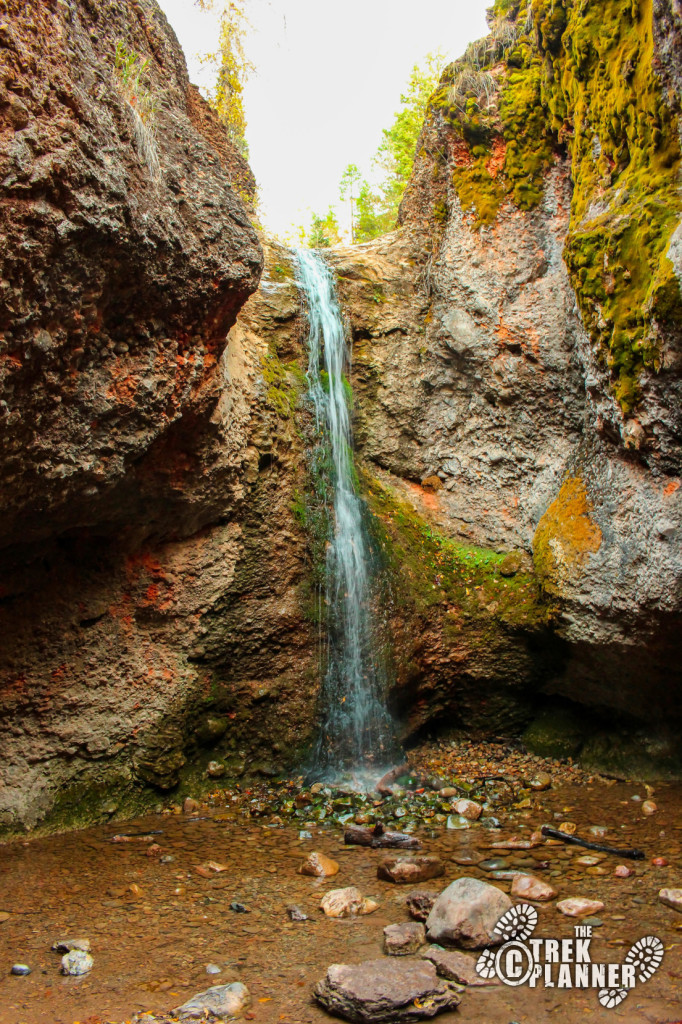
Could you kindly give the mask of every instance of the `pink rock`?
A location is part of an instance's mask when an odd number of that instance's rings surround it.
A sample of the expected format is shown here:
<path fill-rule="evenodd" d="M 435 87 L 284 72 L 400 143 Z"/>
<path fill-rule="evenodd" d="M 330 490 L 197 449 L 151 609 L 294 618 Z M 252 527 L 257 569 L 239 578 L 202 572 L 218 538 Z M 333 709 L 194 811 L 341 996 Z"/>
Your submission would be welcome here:
<path fill-rule="evenodd" d="M 557 910 L 567 916 L 576 917 L 580 917 L 598 913 L 604 909 L 604 905 L 601 901 L 578 897 L 564 899 L 556 904 Z"/>
<path fill-rule="evenodd" d="M 664 888 L 659 891 L 658 899 L 661 903 L 681 913 L 682 913 L 682 889 L 678 888 Z"/>
<path fill-rule="evenodd" d="M 632 869 L 625 865 L 618 865 L 614 871 L 614 876 L 621 878 L 628 878 L 634 873 Z"/>
<path fill-rule="evenodd" d="M 482 815 L 482 806 L 478 803 L 469 799 L 459 799 L 453 806 L 455 812 L 468 820 L 477 820 Z"/>
<path fill-rule="evenodd" d="M 515 875 L 512 883 L 511 892 L 512 896 L 533 901 L 544 901 L 554 899 L 557 895 L 557 891 L 544 881 L 534 876 L 520 873 Z"/>

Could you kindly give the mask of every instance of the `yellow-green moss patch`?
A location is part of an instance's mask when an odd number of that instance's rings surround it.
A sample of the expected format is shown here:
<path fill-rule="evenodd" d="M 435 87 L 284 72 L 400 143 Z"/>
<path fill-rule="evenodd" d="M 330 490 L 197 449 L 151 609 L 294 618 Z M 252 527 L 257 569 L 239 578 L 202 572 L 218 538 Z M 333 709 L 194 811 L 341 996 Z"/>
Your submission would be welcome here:
<path fill-rule="evenodd" d="M 583 481 L 579 476 L 565 480 L 557 497 L 544 514 L 537 527 L 533 544 L 535 568 L 545 590 L 550 593 L 560 596 L 563 584 L 575 580 L 582 572 L 590 555 L 598 551 L 602 542 L 601 530 L 591 517 L 592 506 Z"/>

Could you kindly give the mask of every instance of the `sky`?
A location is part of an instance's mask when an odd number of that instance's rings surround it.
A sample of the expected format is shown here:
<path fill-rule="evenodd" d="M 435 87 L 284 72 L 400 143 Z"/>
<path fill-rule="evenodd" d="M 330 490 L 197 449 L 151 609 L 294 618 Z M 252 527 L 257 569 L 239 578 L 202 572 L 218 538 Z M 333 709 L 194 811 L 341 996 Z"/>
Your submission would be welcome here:
<path fill-rule="evenodd" d="M 312 210 L 323 215 L 331 204 L 337 206 L 343 223 L 345 210 L 338 205 L 338 185 L 346 165 L 355 162 L 366 176 L 371 174 L 371 161 L 382 139 L 382 129 L 391 124 L 414 63 L 421 63 L 428 52 L 441 51 L 449 61 L 462 54 L 469 42 L 486 34 L 485 12 L 491 0 L 246 0 L 251 27 L 246 43 L 247 56 L 256 68 L 245 89 L 249 160 L 259 187 L 261 220 L 268 231 L 286 239 L 295 225 L 308 224 Z M 180 41 L 186 55 L 191 79 L 200 86 L 211 87 L 213 73 L 200 63 L 199 56 L 217 48 L 217 16 L 200 11 L 191 0 L 158 0 Z"/>

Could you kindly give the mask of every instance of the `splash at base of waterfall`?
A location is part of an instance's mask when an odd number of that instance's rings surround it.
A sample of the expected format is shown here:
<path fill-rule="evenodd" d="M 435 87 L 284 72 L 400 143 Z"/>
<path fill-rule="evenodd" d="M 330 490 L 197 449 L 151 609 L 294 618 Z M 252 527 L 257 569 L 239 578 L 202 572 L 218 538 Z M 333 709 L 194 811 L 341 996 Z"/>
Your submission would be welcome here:
<path fill-rule="evenodd" d="M 332 272 L 319 255 L 310 251 L 296 250 L 297 280 L 307 304 L 309 323 L 308 397 L 313 410 L 318 443 L 329 484 L 328 516 L 330 525 L 325 566 L 324 606 L 326 613 L 326 634 L 321 645 L 321 728 L 313 765 L 318 778 L 348 778 L 348 784 L 364 789 L 371 778 L 376 782 L 394 761 L 398 750 L 392 722 L 385 705 L 386 672 L 372 604 L 373 567 L 366 508 L 356 489 L 346 371 L 349 364 L 349 354 Z"/>

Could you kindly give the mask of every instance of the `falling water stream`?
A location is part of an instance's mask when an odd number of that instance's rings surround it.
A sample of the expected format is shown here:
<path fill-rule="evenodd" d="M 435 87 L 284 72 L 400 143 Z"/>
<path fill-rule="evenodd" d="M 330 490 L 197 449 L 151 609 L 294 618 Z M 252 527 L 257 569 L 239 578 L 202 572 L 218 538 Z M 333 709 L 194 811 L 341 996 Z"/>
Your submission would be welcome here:
<path fill-rule="evenodd" d="M 328 459 L 325 471 L 329 479 L 329 507 L 330 533 L 326 554 L 324 594 L 326 631 L 323 645 L 321 703 L 322 719 L 314 766 L 331 776 L 388 766 L 396 752 L 393 725 L 384 703 L 386 683 L 385 671 L 374 626 L 371 603 L 372 563 L 364 504 L 357 492 L 346 370 L 349 364 L 349 353 L 333 273 L 319 255 L 307 250 L 297 250 L 297 280 L 307 302 L 309 325 L 308 395 L 314 412 L 317 437 Z"/>

